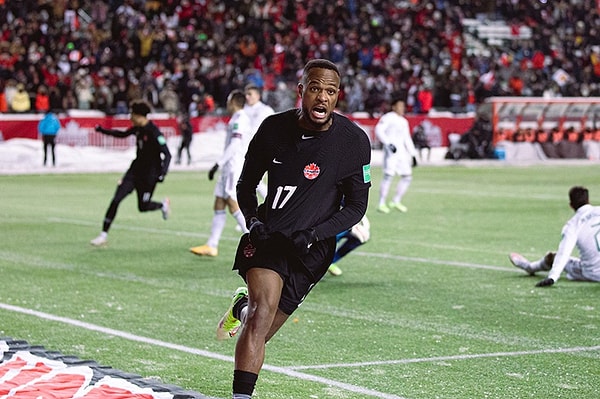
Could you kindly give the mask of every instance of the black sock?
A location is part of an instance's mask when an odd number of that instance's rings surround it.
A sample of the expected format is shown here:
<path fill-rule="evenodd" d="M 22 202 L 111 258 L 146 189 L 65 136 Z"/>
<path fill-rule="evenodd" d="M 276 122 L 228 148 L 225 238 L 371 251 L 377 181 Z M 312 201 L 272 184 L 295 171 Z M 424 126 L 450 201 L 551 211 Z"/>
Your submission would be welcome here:
<path fill-rule="evenodd" d="M 248 297 L 244 297 L 244 298 L 238 301 L 234 306 L 232 310 L 233 315 L 236 319 L 241 320 L 241 311 L 243 307 L 247 306 L 248 301 Z"/>
<path fill-rule="evenodd" d="M 243 394 L 251 396 L 252 394 L 258 378 L 258 374 L 240 370 L 234 370 L 233 387 L 233 393 L 236 394 L 236 393 Z"/>

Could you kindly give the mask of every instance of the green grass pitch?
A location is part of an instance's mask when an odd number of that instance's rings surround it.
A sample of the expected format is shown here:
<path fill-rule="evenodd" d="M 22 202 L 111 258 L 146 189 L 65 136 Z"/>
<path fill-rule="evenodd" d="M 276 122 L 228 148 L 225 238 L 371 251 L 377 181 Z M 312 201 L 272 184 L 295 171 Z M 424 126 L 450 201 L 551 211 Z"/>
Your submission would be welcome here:
<path fill-rule="evenodd" d="M 534 259 L 557 246 L 563 223 L 572 215 L 566 194 L 572 185 L 588 185 L 592 202 L 600 203 L 599 166 L 456 166 L 445 167 L 419 166 L 404 201 L 410 211 L 385 215 L 375 212 L 381 169 L 374 168 L 369 213 L 372 240 L 338 263 L 345 273 L 341 277 L 326 276 L 267 347 L 266 361 L 256 389 L 255 399 L 357 398 L 456 399 L 493 398 L 600 398 L 600 284 L 560 280 L 553 288 L 534 288 L 544 274 L 532 278 L 509 264 L 507 254 L 514 250 Z M 156 190 L 155 199 L 170 196 L 173 211 L 170 220 L 162 221 L 160 212 L 139 214 L 133 194 L 122 203 L 105 248 L 92 248 L 88 241 L 98 234 L 105 211 L 120 174 L 88 174 L 0 176 L 0 334 L 127 371 L 223 399 L 230 398 L 234 341 L 216 342 L 215 327 L 241 280 L 231 269 L 237 237 L 233 219 L 229 216 L 217 258 L 203 259 L 188 252 L 189 247 L 205 243 L 212 220 L 213 186 L 204 172 L 172 172 Z"/>

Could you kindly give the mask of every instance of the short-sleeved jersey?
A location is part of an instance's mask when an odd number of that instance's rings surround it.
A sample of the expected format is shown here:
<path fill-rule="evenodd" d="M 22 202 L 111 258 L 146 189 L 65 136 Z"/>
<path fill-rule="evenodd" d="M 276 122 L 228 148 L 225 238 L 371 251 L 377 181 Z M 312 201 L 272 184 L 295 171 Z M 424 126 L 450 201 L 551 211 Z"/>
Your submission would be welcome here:
<path fill-rule="evenodd" d="M 573 217 L 567 221 L 562 230 L 560 244 L 550 271 L 548 277 L 556 281 L 558 280 L 567 263 L 575 246 L 579 249 L 580 261 L 582 269 L 586 270 L 591 274 L 598 274 L 600 271 L 600 252 L 599 248 L 600 226 L 600 207 L 588 204 L 582 206 L 578 209 Z"/>
<path fill-rule="evenodd" d="M 237 181 L 237 176 L 240 172 L 244 161 L 244 156 L 248 146 L 249 141 L 251 137 L 251 125 L 250 120 L 244 110 L 237 110 L 231 117 L 227 125 L 225 141 L 225 149 L 223 154 L 218 163 L 220 167 L 227 171 L 231 171 L 235 172 Z"/>
<path fill-rule="evenodd" d="M 252 134 L 256 133 L 260 125 L 263 121 L 267 117 L 275 113 L 272 107 L 266 104 L 261 101 L 257 101 L 254 105 L 245 104 L 244 110 L 250 119 L 252 128 Z"/>
<path fill-rule="evenodd" d="M 264 173 L 268 173 L 268 193 L 264 205 L 265 215 L 260 215 L 270 232 L 279 232 L 288 237 L 295 231 L 314 228 L 320 240 L 332 237 L 358 223 L 366 211 L 370 181 L 370 142 L 365 132 L 343 115 L 334 113 L 332 123 L 328 131 L 318 132 L 301 129 L 298 124 L 298 109 L 272 115 L 265 120 L 250 143 L 242 173 L 237 186 L 238 203 L 246 219 L 257 215 L 256 187 Z M 342 197 L 345 201 L 344 207 L 340 209 Z"/>
<path fill-rule="evenodd" d="M 136 175 L 166 175 L 170 163 L 171 157 L 165 138 L 158 128 L 151 120 L 145 126 L 134 126 L 125 131 L 113 129 L 103 129 L 102 133 L 116 137 L 124 138 L 134 134 L 136 138 L 136 157 L 132 162 L 130 168 Z"/>

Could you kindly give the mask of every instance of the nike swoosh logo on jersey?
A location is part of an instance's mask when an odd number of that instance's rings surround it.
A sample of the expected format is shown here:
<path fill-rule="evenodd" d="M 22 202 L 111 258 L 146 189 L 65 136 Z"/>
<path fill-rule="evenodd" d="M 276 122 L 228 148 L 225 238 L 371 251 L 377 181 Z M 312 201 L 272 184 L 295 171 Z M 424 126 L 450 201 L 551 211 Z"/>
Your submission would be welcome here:
<path fill-rule="evenodd" d="M 284 163 L 280 161 L 275 158 L 273 158 L 272 163 L 275 164 L 281 164 Z"/>
<path fill-rule="evenodd" d="M 315 138 L 315 136 L 307 136 L 303 134 L 301 137 L 302 140 L 306 140 Z"/>

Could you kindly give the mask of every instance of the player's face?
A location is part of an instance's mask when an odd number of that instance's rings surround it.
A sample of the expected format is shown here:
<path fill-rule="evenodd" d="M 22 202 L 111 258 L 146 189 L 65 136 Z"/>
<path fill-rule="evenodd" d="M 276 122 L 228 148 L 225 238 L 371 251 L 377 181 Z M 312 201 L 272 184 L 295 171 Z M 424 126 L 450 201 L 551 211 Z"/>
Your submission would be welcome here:
<path fill-rule="evenodd" d="M 310 130 L 321 131 L 327 130 L 331 124 L 331 115 L 334 110 L 338 100 L 339 92 L 340 79 L 337 73 L 333 70 L 322 68 L 312 68 L 308 73 L 303 83 L 298 84 L 298 93 L 302 99 L 302 111 L 300 119 L 302 125 Z"/>
<path fill-rule="evenodd" d="M 252 105 L 256 104 L 260 99 L 260 95 L 258 91 L 253 89 L 250 89 L 245 91 L 245 97 L 247 104 Z"/>
<path fill-rule="evenodd" d="M 401 115 L 403 115 L 405 110 L 405 105 L 403 101 L 398 101 L 392 106 L 392 110 L 398 114 Z"/>
<path fill-rule="evenodd" d="M 133 125 L 136 126 L 143 126 L 146 119 L 144 116 L 133 113 L 130 114 L 130 119 Z"/>

